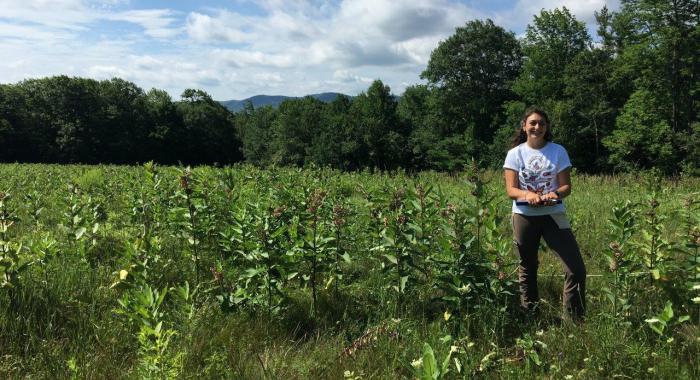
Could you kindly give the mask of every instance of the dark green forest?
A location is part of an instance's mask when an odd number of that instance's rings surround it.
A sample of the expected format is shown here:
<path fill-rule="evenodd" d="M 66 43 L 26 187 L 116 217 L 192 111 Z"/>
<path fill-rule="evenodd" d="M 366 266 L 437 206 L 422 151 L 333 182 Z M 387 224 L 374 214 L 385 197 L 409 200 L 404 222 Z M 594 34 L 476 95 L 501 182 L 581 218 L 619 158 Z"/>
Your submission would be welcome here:
<path fill-rule="evenodd" d="M 355 98 L 341 96 L 329 104 L 309 97 L 284 101 L 278 108 L 249 106 L 233 114 L 201 89 L 186 89 L 177 101 L 160 89 L 143 90 L 133 83 L 117 78 L 102 81 L 58 76 L 0 85 L 0 162 L 103 163 L 128 164 L 152 160 L 163 164 L 228 164 L 244 161 L 260 165 L 316 165 L 348 170 L 368 168 L 387 169 L 458 171 L 473 159 L 485 166 L 500 167 L 524 108 L 536 104 L 549 112 L 554 140 L 566 147 L 577 170 L 588 172 L 612 172 L 656 168 L 668 174 L 700 175 L 700 66 L 700 3 L 696 0 L 623 0 L 618 13 L 604 8 L 596 13 L 597 33 L 595 39 L 567 9 L 542 10 L 529 24 L 522 40 L 490 20 L 469 21 L 435 48 L 421 77 L 427 84 L 411 86 L 398 99 L 380 79 Z"/>

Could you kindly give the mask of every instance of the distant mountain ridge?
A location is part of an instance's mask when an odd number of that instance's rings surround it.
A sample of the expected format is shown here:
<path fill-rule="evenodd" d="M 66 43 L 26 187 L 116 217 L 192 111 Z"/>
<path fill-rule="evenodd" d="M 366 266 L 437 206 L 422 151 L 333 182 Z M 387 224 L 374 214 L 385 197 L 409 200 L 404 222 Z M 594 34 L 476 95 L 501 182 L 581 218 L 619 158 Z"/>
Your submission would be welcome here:
<path fill-rule="evenodd" d="M 257 108 L 269 105 L 273 107 L 279 106 L 284 100 L 293 99 L 298 99 L 303 97 L 294 97 L 278 95 L 257 95 L 241 100 L 235 100 L 221 101 L 219 102 L 232 112 L 237 112 L 242 110 L 245 106 L 246 102 L 250 101 L 255 108 Z M 323 93 L 307 95 L 324 102 L 331 102 L 341 95 L 348 96 L 344 94 L 332 92 L 327 92 Z"/>

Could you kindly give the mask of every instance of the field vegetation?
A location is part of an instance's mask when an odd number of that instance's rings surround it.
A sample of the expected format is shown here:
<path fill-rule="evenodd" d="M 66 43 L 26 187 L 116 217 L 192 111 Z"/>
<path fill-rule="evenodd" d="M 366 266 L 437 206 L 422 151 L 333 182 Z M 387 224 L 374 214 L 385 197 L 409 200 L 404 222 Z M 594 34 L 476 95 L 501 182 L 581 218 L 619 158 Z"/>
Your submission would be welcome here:
<path fill-rule="evenodd" d="M 582 325 L 561 317 L 561 289 L 563 281 L 558 261 L 542 246 L 539 280 L 543 303 L 540 315 L 522 315 L 517 307 L 516 258 L 511 249 L 510 204 L 504 193 L 500 170 L 482 172 L 475 167 L 454 174 L 342 172 L 320 168 L 163 167 L 150 163 L 143 166 L 79 166 L 8 164 L 0 165 L 0 372 L 4 378 L 330 378 L 334 379 L 405 378 L 698 378 L 700 374 L 700 180 L 690 177 L 662 178 L 654 171 L 633 175 L 595 176 L 573 173 L 574 194 L 567 201 L 567 208 L 588 269 L 588 316 Z"/>

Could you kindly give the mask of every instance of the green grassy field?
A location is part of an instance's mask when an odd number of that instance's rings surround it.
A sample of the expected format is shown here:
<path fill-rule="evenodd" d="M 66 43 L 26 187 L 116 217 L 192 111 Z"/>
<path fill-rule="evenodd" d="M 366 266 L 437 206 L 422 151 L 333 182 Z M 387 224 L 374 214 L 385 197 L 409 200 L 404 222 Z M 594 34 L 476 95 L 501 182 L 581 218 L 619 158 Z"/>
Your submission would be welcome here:
<path fill-rule="evenodd" d="M 565 203 L 588 269 L 587 319 L 582 325 L 561 318 L 562 271 L 556 258 L 542 245 L 539 284 L 543 300 L 539 315 L 523 315 L 517 308 L 516 258 L 511 248 L 510 202 L 505 196 L 500 172 L 394 174 L 346 173 L 323 169 L 259 169 L 252 167 L 210 168 L 26 165 L 0 164 L 0 369 L 1 378 L 290 378 L 294 379 L 455 378 L 700 378 L 700 178 L 661 179 L 650 173 L 603 176 L 573 175 L 573 194 Z"/>

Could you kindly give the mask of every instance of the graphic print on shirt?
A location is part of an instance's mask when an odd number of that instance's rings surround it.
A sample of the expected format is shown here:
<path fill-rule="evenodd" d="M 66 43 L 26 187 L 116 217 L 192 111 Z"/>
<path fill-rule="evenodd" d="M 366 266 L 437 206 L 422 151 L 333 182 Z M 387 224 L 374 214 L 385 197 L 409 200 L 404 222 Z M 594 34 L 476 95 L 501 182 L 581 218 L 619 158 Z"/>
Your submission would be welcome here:
<path fill-rule="evenodd" d="M 526 161 L 524 166 L 519 172 L 519 180 L 521 189 L 535 192 L 541 194 L 545 194 L 551 191 L 552 184 L 555 174 L 555 168 L 553 164 L 542 155 L 536 155 L 531 157 Z"/>

